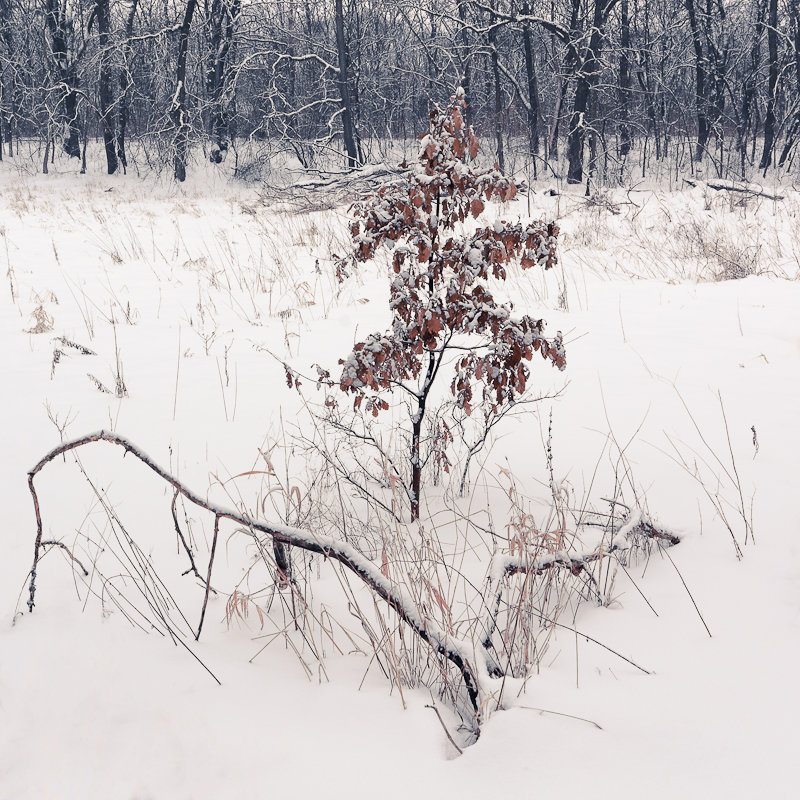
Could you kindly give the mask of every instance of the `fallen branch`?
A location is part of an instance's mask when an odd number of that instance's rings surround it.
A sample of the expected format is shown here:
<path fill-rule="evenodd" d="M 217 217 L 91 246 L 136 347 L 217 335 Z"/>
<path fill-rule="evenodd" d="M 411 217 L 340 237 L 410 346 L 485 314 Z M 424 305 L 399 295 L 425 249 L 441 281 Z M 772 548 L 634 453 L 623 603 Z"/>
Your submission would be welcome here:
<path fill-rule="evenodd" d="M 686 178 L 684 178 L 684 182 L 693 187 L 707 187 L 714 190 L 738 192 L 751 196 L 763 197 L 767 199 L 776 201 L 783 200 L 785 196 L 772 194 L 764 191 L 762 187 L 757 184 L 738 183 L 733 181 L 725 180 L 717 180 L 704 182 Z"/>
<path fill-rule="evenodd" d="M 28 473 L 28 482 L 34 506 L 37 526 L 33 563 L 30 573 L 28 609 L 32 612 L 35 604 L 36 578 L 42 547 L 58 543 L 41 539 L 43 528 L 39 500 L 33 481 L 43 468 L 60 455 L 91 443 L 103 441 L 123 448 L 172 486 L 175 492 L 172 507 L 175 522 L 175 501 L 179 495 L 214 516 L 214 535 L 205 583 L 205 594 L 195 639 L 200 637 L 209 597 L 214 557 L 221 519 L 229 519 L 256 537 L 262 535 L 272 537 L 274 547 L 289 545 L 335 560 L 361 579 L 376 595 L 386 602 L 417 635 L 460 672 L 477 722 L 488 698 L 504 674 L 492 653 L 492 634 L 496 628 L 503 583 L 510 576 L 519 573 L 539 574 L 555 568 L 564 568 L 576 576 L 590 564 L 617 551 L 631 549 L 641 537 L 669 545 L 678 543 L 678 537 L 657 527 L 638 512 L 633 512 L 612 538 L 609 545 L 581 555 L 558 552 L 534 558 L 529 554 L 495 556 L 491 563 L 488 594 L 494 601 L 484 628 L 484 640 L 479 644 L 456 637 L 418 609 L 412 597 L 400 586 L 393 584 L 380 568 L 349 544 L 333 537 L 294 527 L 251 519 L 247 514 L 222 507 L 197 495 L 127 439 L 111 432 L 99 431 L 62 444 L 47 453 Z M 200 577 L 185 539 L 180 536 L 192 563 L 189 571 Z M 279 564 L 279 577 L 285 581 L 286 574 Z"/>
<path fill-rule="evenodd" d="M 340 174 L 324 173 L 318 179 L 300 180 L 294 182 L 292 188 L 302 191 L 315 191 L 321 189 L 341 189 L 364 183 L 377 183 L 389 177 L 394 177 L 410 172 L 410 167 L 398 167 L 387 164 L 366 165 L 358 170 Z"/>
<path fill-rule="evenodd" d="M 572 575 L 577 576 L 595 562 L 616 553 L 632 550 L 641 539 L 652 540 L 666 547 L 680 543 L 679 537 L 656 526 L 639 511 L 632 511 L 606 546 L 602 545 L 584 554 L 573 554 L 562 551 L 557 551 L 535 556 L 525 551 L 515 555 L 504 553 L 494 554 L 490 565 L 486 591 L 487 603 L 487 614 L 483 625 L 484 631 L 483 646 L 487 649 L 491 647 L 493 635 L 496 629 L 503 589 L 507 579 L 516 574 L 541 575 L 556 567 L 566 568 Z M 634 664 L 638 668 L 647 671 Z"/>
<path fill-rule="evenodd" d="M 431 704 L 426 704 L 425 708 L 433 709 L 438 718 L 444 732 L 450 742 L 457 751 L 459 755 L 463 755 L 463 751 L 455 741 L 447 728 L 441 714 L 436 706 Z"/>
<path fill-rule="evenodd" d="M 307 179 L 299 178 L 286 187 L 271 185 L 263 185 L 260 193 L 262 202 L 272 202 L 278 200 L 299 204 L 313 200 L 315 205 L 325 201 L 338 203 L 350 201 L 355 196 L 374 191 L 382 183 L 408 173 L 410 168 L 381 164 L 365 166 L 358 170 L 342 174 L 321 173 L 318 179 Z"/>
<path fill-rule="evenodd" d="M 277 542 L 297 547 L 336 560 L 356 575 L 380 597 L 429 645 L 453 664 L 462 675 L 470 701 L 476 713 L 480 706 L 480 688 L 478 676 L 482 673 L 488 676 L 486 660 L 480 663 L 475 650 L 470 643 L 452 638 L 432 620 L 423 618 L 417 613 L 412 600 L 401 587 L 393 586 L 377 567 L 349 544 L 328 536 L 293 527 L 253 520 L 247 515 L 211 503 L 184 486 L 179 480 L 155 463 L 150 457 L 128 440 L 111 432 L 100 431 L 59 445 L 43 457 L 28 473 L 28 482 L 33 501 L 37 525 L 33 564 L 30 573 L 28 608 L 31 613 L 35 604 L 35 583 L 42 544 L 42 523 L 40 506 L 34 483 L 35 476 L 49 463 L 60 455 L 91 443 L 102 441 L 119 446 L 142 462 L 190 502 L 208 511 L 215 516 L 215 531 L 220 519 L 229 519 L 253 533 L 271 536 Z M 196 636 L 200 635 L 207 599 L 207 592 Z M 206 579 L 206 588 L 210 584 L 213 554 Z"/>

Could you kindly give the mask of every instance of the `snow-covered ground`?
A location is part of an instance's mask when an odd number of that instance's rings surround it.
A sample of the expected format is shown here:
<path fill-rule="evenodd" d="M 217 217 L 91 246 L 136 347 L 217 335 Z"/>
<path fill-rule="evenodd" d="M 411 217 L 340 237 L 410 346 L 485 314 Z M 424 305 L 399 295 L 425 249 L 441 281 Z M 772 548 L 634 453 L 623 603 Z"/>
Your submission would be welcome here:
<path fill-rule="evenodd" d="M 59 441 L 105 428 L 130 439 L 199 494 L 278 516 L 287 497 L 304 495 L 313 477 L 290 436 L 306 423 L 299 396 L 287 388 L 279 358 L 308 373 L 315 362 L 333 369 L 358 339 L 387 325 L 385 266 L 373 261 L 340 286 L 334 277 L 333 254 L 347 250 L 347 208 L 315 209 L 260 196 L 256 188 L 203 175 L 180 187 L 151 178 L 19 174 L 0 167 L 0 366 L 3 419 L 0 440 L 3 522 L 0 563 L 0 791 L 1 800 L 148 798 L 487 796 L 794 798 L 800 700 L 796 676 L 800 645 L 800 502 L 795 465 L 800 444 L 800 192 L 773 201 L 699 189 L 616 191 L 591 205 L 581 194 L 536 192 L 483 216 L 556 218 L 562 228 L 559 269 L 515 274 L 507 289 L 523 311 L 564 332 L 568 364 L 564 375 L 534 362 L 536 389 L 564 391 L 501 429 L 472 484 L 476 505 L 489 503 L 496 528 L 504 527 L 502 480 L 507 473 L 529 498 L 548 493 L 544 441 L 551 413 L 555 478 L 578 500 L 612 496 L 610 455 L 620 445 L 653 517 L 682 534 L 681 544 L 618 573 L 606 606 L 583 603 L 567 628 L 554 631 L 540 667 L 511 709 L 491 714 L 478 741 L 457 758 L 422 688 L 395 690 L 366 652 L 352 652 L 344 627 L 358 640 L 359 624 L 335 599 L 339 588 L 329 564 L 314 564 L 312 583 L 340 628 L 315 640 L 319 661 L 298 632 L 264 639 L 285 625 L 284 600 L 243 616 L 213 596 L 200 642 L 186 641 L 221 685 L 182 647 L 132 624 L 110 599 L 114 590 L 134 591 L 107 566 L 108 587 L 88 593 L 59 549 L 49 551 L 38 571 L 35 613 L 25 606 L 36 527 L 26 472 Z M 169 491 L 129 457 L 100 442 L 47 466 L 37 480 L 45 534 L 81 551 L 87 530 L 99 541 L 109 535 L 106 514 L 89 480 L 193 615 L 203 597 L 176 548 Z M 239 587 L 253 555 L 228 530 L 220 543 L 220 589 Z M 191 511 L 200 562 L 207 564 L 212 518 Z M 259 496 L 264 457 L 269 452 L 286 491 Z M 721 503 L 745 554 L 741 561 L 713 503 Z M 752 515 L 754 540 L 735 513 L 741 501 Z M 444 720 L 457 737 L 457 718 L 437 699 Z M 429 506 L 436 510 L 441 488 L 428 487 Z M 648 669 L 647 675 L 596 642 Z"/>

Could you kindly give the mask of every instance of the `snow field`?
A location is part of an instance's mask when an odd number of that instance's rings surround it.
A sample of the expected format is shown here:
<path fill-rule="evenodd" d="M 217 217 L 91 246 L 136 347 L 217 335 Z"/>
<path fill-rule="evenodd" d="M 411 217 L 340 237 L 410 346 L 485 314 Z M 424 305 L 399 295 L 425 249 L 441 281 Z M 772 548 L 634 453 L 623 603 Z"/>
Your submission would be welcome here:
<path fill-rule="evenodd" d="M 317 561 L 309 568 L 315 609 L 328 609 L 335 636 L 314 628 L 315 661 L 301 636 L 281 633 L 290 610 L 248 569 L 254 554 L 246 539 L 225 528 L 214 585 L 259 593 L 244 619 L 223 595 L 211 600 L 202 638 L 192 649 L 223 683 L 219 687 L 184 649 L 134 627 L 112 602 L 85 595 L 58 550 L 48 553 L 39 571 L 35 614 L 19 614 L 36 531 L 25 472 L 61 440 L 105 427 L 129 438 L 193 489 L 217 502 L 281 516 L 314 482 L 313 467 L 289 438 L 296 427 L 309 430 L 301 399 L 287 388 L 280 359 L 311 376 L 314 362 L 331 369 L 363 335 L 387 326 L 387 283 L 380 263 L 368 264 L 340 287 L 333 276 L 332 255 L 347 249 L 346 208 L 306 213 L 260 196 L 253 188 L 219 181 L 177 188 L 151 180 L 23 176 L 0 172 L 0 313 L 4 418 L 0 461 L 6 522 L 0 561 L 0 605 L 7 623 L 0 631 L 0 798 L 216 798 L 240 795 L 432 797 L 453 790 L 462 794 L 560 792 L 562 796 L 635 797 L 790 797 L 798 704 L 794 675 L 800 640 L 800 516 L 792 466 L 798 451 L 800 263 L 800 194 L 787 190 L 783 202 L 749 199 L 744 205 L 705 190 L 615 192 L 591 206 L 579 195 L 532 195 L 532 212 L 561 224 L 560 266 L 550 273 L 520 272 L 505 287 L 518 309 L 547 319 L 549 331 L 563 330 L 567 349 L 566 373 L 533 362 L 534 390 L 561 396 L 507 422 L 472 475 L 472 508 L 501 532 L 510 518 L 505 469 L 541 521 L 546 515 L 548 471 L 544 450 L 551 409 L 554 473 L 573 503 L 611 496 L 618 449 L 622 449 L 652 516 L 684 537 L 680 545 L 616 573 L 604 606 L 582 603 L 549 638 L 540 665 L 511 709 L 491 715 L 478 742 L 456 760 L 422 688 L 394 687 L 376 665 L 330 567 Z M 106 444 L 80 450 L 79 460 L 195 624 L 202 594 L 176 547 L 169 492 L 142 467 Z M 72 458 L 46 467 L 37 482 L 47 537 L 78 545 L 83 530 L 102 538 L 108 519 Z M 443 484 L 426 488 L 427 511 L 447 553 L 461 554 L 476 572 L 489 554 L 471 554 Z M 213 518 L 189 509 L 199 560 L 206 562 Z M 756 544 L 744 544 L 730 450 L 748 512 L 752 505 Z M 653 673 L 648 676 L 573 630 L 606 644 Z M 724 511 L 745 554 L 740 562 L 714 502 Z M 524 197 L 501 212 L 508 219 L 528 214 Z M 269 452 L 281 492 L 263 476 L 265 453 Z M 458 718 L 436 699 L 447 723 L 457 736 Z M 352 626 L 356 650 L 338 626 Z M 540 714 L 531 707 L 584 718 Z M 116 397 L 119 376 L 128 396 Z"/>

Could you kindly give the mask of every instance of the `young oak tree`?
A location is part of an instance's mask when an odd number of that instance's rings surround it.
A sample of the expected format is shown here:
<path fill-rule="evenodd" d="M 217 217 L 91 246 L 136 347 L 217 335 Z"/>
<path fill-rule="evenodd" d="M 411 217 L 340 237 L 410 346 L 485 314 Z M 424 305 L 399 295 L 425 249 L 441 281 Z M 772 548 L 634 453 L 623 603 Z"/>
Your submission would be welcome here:
<path fill-rule="evenodd" d="M 446 108 L 431 111 L 428 133 L 421 137 L 418 161 L 405 176 L 379 188 L 376 193 L 355 204 L 351 231 L 354 259 L 363 262 L 373 259 L 381 244 L 393 246 L 390 298 L 392 325 L 386 333 L 375 333 L 356 345 L 342 364 L 338 388 L 354 395 L 354 406 L 377 415 L 390 407 L 383 394 L 401 391 L 409 401 L 411 429 L 409 460 L 411 476 L 410 499 L 412 521 L 419 518 L 423 462 L 421 444 L 424 420 L 434 384 L 444 363 L 455 362 L 450 387 L 456 407 L 469 415 L 478 404 L 495 414 L 524 394 L 530 373 L 527 365 L 536 350 L 560 370 L 565 368 L 565 352 L 560 331 L 550 340 L 543 335 L 544 322 L 526 315 L 514 319 L 512 303 L 498 304 L 487 285 L 488 279 L 506 280 L 506 264 L 518 258 L 523 268 L 538 266 L 548 269 L 555 265 L 558 227 L 553 223 L 510 224 L 499 220 L 470 234 L 458 230 L 469 216 L 478 217 L 488 199 L 510 200 L 518 193 L 515 183 L 495 169 L 479 171 L 468 162 L 477 155 L 478 141 L 464 120 L 464 89 L 459 89 Z M 440 464 L 448 471 L 449 463 L 444 450 L 452 436 L 446 430 L 434 439 Z"/>

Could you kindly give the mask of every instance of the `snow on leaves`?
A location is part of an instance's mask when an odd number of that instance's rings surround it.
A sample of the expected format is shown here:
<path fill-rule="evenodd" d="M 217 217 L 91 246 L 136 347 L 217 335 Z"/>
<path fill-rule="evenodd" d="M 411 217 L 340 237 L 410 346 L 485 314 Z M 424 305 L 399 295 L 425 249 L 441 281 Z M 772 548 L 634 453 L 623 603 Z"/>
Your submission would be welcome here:
<path fill-rule="evenodd" d="M 524 394 L 530 377 L 528 365 L 536 352 L 561 370 L 565 367 L 565 352 L 560 332 L 550 339 L 544 336 L 544 323 L 528 316 L 512 317 L 512 304 L 497 304 L 487 284 L 491 280 L 506 280 L 506 266 L 514 259 L 524 268 L 539 266 L 547 270 L 556 264 L 557 225 L 539 222 L 509 224 L 499 220 L 468 235 L 459 230 L 469 217 L 478 218 L 490 200 L 509 201 L 517 194 L 516 184 L 496 169 L 478 171 L 467 161 L 477 154 L 478 142 L 463 120 L 464 92 L 458 92 L 446 109 L 431 112 L 428 132 L 421 137 L 417 162 L 403 177 L 379 188 L 375 193 L 354 204 L 351 231 L 354 261 L 369 261 L 383 244 L 392 248 L 390 298 L 392 325 L 388 332 L 373 334 L 355 345 L 349 356 L 341 361 L 340 390 L 354 395 L 354 408 L 377 415 L 390 407 L 382 395 L 399 387 L 410 402 L 411 436 L 409 458 L 411 481 L 409 493 L 412 520 L 419 519 L 422 469 L 429 457 L 440 471 L 450 470 L 446 451 L 453 438 L 449 428 L 437 422 L 432 433 L 423 432 L 423 424 L 429 396 L 447 354 L 455 357 L 455 371 L 450 387 L 457 411 L 470 415 L 477 404 L 488 418 Z M 427 436 L 427 455 L 422 452 L 423 436 Z"/>
<path fill-rule="evenodd" d="M 370 261 L 383 243 L 393 247 L 390 301 L 394 324 L 386 334 L 374 334 L 356 345 L 348 358 L 342 361 L 341 390 L 355 394 L 354 405 L 361 408 L 366 396 L 420 380 L 428 360 L 449 346 L 455 336 L 479 336 L 484 342 L 457 361 L 451 389 L 457 405 L 469 414 L 472 409 L 476 382 L 484 385 L 480 396 L 494 411 L 524 393 L 530 376 L 527 364 L 536 352 L 561 370 L 565 367 L 565 352 L 560 332 L 548 340 L 544 335 L 544 322 L 526 316 L 513 320 L 511 304 L 497 304 L 485 283 L 491 278 L 505 281 L 508 262 L 517 260 L 523 268 L 539 266 L 547 270 L 555 265 L 558 228 L 553 222 L 507 223 L 498 221 L 467 236 L 456 235 L 456 225 L 482 213 L 488 200 L 508 201 L 517 194 L 515 183 L 495 169 L 479 172 L 467 162 L 477 154 L 478 141 L 464 123 L 464 94 L 459 90 L 446 109 L 431 112 L 429 130 L 420 140 L 418 162 L 405 177 L 385 185 L 354 206 L 351 232 L 355 260 Z M 372 399 L 366 407 L 375 415 L 389 405 Z"/>

